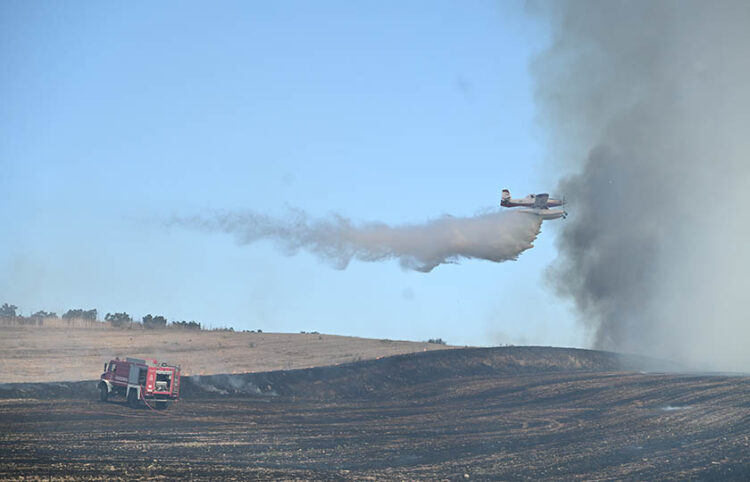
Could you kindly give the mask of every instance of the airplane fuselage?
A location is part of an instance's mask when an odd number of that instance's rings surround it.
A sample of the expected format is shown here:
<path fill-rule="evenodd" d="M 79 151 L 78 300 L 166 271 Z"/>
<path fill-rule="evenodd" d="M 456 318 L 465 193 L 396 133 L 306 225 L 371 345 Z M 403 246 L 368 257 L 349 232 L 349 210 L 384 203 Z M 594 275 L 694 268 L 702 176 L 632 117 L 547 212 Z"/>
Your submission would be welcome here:
<path fill-rule="evenodd" d="M 533 207 L 535 204 L 535 198 L 532 196 L 520 199 L 501 199 L 501 206 L 506 207 Z M 560 200 L 550 199 L 546 202 L 548 207 L 558 207 L 562 205 L 562 201 Z"/>

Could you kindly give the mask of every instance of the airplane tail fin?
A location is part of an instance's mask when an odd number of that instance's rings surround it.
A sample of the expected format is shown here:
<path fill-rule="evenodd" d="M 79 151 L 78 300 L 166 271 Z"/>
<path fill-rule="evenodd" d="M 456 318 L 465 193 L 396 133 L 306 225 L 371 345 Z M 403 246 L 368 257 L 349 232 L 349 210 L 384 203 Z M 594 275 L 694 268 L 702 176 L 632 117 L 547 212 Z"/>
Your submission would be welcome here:
<path fill-rule="evenodd" d="M 511 198 L 510 191 L 507 189 L 503 189 L 502 192 L 501 201 L 501 205 L 504 205 L 509 202 Z"/>

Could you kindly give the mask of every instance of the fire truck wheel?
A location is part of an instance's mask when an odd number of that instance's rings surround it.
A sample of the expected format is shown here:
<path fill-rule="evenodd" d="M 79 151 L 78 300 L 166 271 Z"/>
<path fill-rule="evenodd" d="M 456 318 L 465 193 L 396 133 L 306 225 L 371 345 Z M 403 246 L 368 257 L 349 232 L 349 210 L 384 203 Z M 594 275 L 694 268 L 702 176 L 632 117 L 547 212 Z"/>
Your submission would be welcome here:
<path fill-rule="evenodd" d="M 108 391 L 107 386 L 103 383 L 99 385 L 100 397 L 100 401 L 103 402 L 107 402 L 108 398 Z"/>
<path fill-rule="evenodd" d="M 128 394 L 127 398 L 129 406 L 133 408 L 137 408 L 138 406 L 138 399 L 137 390 L 133 389 L 131 389 Z"/>

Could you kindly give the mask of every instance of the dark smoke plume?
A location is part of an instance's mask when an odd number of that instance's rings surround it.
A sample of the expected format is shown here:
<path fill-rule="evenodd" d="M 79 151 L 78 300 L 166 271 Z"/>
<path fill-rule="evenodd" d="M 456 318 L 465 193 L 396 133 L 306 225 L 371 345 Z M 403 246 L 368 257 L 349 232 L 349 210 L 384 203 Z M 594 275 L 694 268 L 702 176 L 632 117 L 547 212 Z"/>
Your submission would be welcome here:
<path fill-rule="evenodd" d="M 560 228 L 558 261 L 549 269 L 558 291 L 574 301 L 596 347 L 670 357 L 705 367 L 750 371 L 750 321 L 746 291 L 750 269 L 749 216 L 745 209 L 750 191 L 750 1 L 588 1 L 576 0 L 533 4 L 531 9 L 548 20 L 552 29 L 551 46 L 532 63 L 541 118 L 550 135 L 550 163 L 560 171 L 571 173 L 558 188 L 567 196 L 571 216 Z"/>
<path fill-rule="evenodd" d="M 393 226 L 376 222 L 357 224 L 339 215 L 334 215 L 329 219 L 314 219 L 302 211 L 294 210 L 286 218 L 276 218 L 250 211 L 173 219 L 170 223 L 204 230 L 224 232 L 234 235 L 240 244 L 247 244 L 265 239 L 276 241 L 281 249 L 288 254 L 294 254 L 300 249 L 305 249 L 339 269 L 345 269 L 351 260 L 374 261 L 398 259 L 403 268 L 426 272 L 443 263 L 454 263 L 462 259 L 481 259 L 497 262 L 515 260 L 524 251 L 530 248 L 540 230 L 541 220 L 537 216 L 516 212 L 490 212 L 470 217 L 445 216 L 420 224 Z"/>

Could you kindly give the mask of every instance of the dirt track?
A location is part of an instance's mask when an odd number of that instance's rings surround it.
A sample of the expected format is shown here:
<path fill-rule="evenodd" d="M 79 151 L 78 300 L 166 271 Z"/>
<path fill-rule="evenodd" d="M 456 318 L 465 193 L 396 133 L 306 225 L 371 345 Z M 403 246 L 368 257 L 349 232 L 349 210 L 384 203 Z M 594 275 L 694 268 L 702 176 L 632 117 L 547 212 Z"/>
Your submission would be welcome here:
<path fill-rule="evenodd" d="M 304 370 L 268 377 L 284 395 L 221 395 L 214 390 L 200 391 L 206 380 L 199 381 L 192 395 L 166 412 L 130 409 L 123 404 L 78 400 L 0 400 L 0 477 L 151 478 L 378 479 L 488 479 L 556 479 L 629 478 L 647 480 L 670 478 L 749 479 L 750 467 L 750 377 L 651 374 L 591 369 L 591 364 L 606 367 L 616 358 L 599 352 L 527 348 L 508 354 L 505 349 L 448 351 L 405 356 L 325 370 Z M 315 390 L 316 385 L 340 384 L 340 390 Z M 365 395 L 349 386 L 370 386 Z"/>

